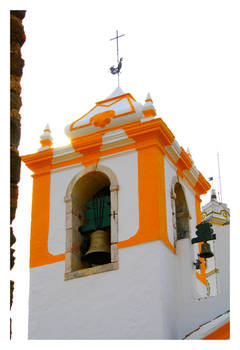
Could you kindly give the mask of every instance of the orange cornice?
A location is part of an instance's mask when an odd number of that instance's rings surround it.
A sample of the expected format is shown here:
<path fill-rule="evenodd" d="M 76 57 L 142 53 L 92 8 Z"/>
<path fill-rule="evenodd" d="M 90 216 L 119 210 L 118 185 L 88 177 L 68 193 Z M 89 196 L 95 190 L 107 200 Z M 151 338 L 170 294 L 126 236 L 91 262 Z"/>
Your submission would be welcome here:
<path fill-rule="evenodd" d="M 72 139 L 71 142 L 74 149 L 77 153 L 77 151 L 81 153 L 84 151 L 86 151 L 91 148 L 96 147 L 100 147 L 102 144 L 102 135 L 105 131 L 100 130 L 97 133 L 85 135 L 77 138 Z"/>
<path fill-rule="evenodd" d="M 160 117 L 152 120 L 147 123 L 141 123 L 140 121 L 134 122 L 127 124 L 123 127 L 125 131 L 128 136 L 129 137 L 137 140 L 141 135 L 147 138 L 147 134 L 154 132 L 157 136 L 163 147 L 168 146 L 166 145 L 171 145 L 175 138 L 173 134 Z"/>
<path fill-rule="evenodd" d="M 142 147 L 146 148 L 151 140 L 155 139 L 154 143 L 157 142 L 160 148 L 166 153 L 164 150 L 164 146 L 171 145 L 175 138 L 160 117 L 147 123 L 142 123 L 139 121 L 132 122 L 124 125 L 122 127 L 128 136 L 130 138 L 136 140 L 135 148 L 138 149 Z M 104 133 L 119 129 L 119 126 L 115 126 L 117 127 L 108 128 L 97 131 L 97 132 L 72 139 L 71 143 L 74 149 L 84 155 L 84 152 L 88 153 L 90 149 L 95 149 L 98 153 L 102 144 L 102 137 Z M 115 153 L 114 149 L 110 152 Z"/>
<path fill-rule="evenodd" d="M 22 161 L 26 164 L 26 166 L 36 174 L 37 173 L 43 173 L 50 170 L 52 162 L 53 153 L 53 149 L 46 149 L 48 150 L 41 151 L 33 154 L 22 156 L 21 157 Z"/>
<path fill-rule="evenodd" d="M 179 158 L 176 164 L 178 168 L 181 172 L 184 170 L 189 170 L 192 166 L 192 161 L 191 159 L 184 149 L 181 146 L 181 153 Z"/>
<path fill-rule="evenodd" d="M 134 148 L 139 149 L 148 147 L 152 145 L 152 142 L 157 142 L 158 146 L 161 150 L 177 168 L 178 175 L 180 174 L 198 194 L 206 193 L 210 185 L 201 174 L 196 185 L 193 185 L 188 178 L 183 172 L 183 170 L 189 170 L 192 165 L 192 160 L 181 146 L 181 150 L 180 161 L 175 162 L 169 153 L 165 151 L 165 146 L 171 145 L 175 139 L 173 134 L 161 118 L 157 118 L 145 123 L 139 121 L 135 121 L 124 125 L 122 127 L 118 126 L 103 129 L 96 132 L 95 133 L 72 139 L 73 148 L 77 151 L 87 156 L 88 152 L 88 149 L 94 150 L 99 154 L 95 158 L 99 159 L 99 157 L 105 155 L 99 150 L 102 143 L 102 134 L 121 128 L 124 129 L 129 138 L 135 140 L 135 143 L 129 148 Z M 119 152 L 118 148 L 114 148 L 107 152 L 109 153 L 107 154 Z M 57 164 L 57 167 L 64 166 L 65 162 Z M 82 160 L 79 160 L 68 161 L 73 164 Z"/>
<path fill-rule="evenodd" d="M 50 149 L 25 156 L 22 156 L 22 159 L 30 169 L 36 173 L 47 171 L 51 168 L 59 168 L 63 166 L 79 163 L 86 165 L 97 163 L 100 157 L 105 155 L 105 151 L 101 152 L 100 148 L 102 144 L 102 138 L 103 134 L 120 128 L 124 129 L 129 138 L 135 140 L 135 143 L 131 146 L 126 148 L 133 148 L 138 149 L 149 147 L 155 143 L 177 168 L 178 175 L 185 178 L 186 180 L 198 195 L 205 193 L 209 190 L 210 185 L 200 172 L 199 175 L 198 180 L 195 186 L 190 182 L 188 178 L 184 175 L 183 170 L 189 170 L 192 165 L 192 160 L 182 147 L 180 157 L 177 162 L 174 161 L 169 153 L 165 151 L 165 146 L 168 146 L 172 144 L 175 138 L 173 134 L 161 118 L 157 118 L 145 123 L 138 121 L 140 120 L 125 124 L 122 126 L 118 126 L 101 129 L 94 133 L 75 138 L 71 140 L 72 146 L 76 152 L 80 152 L 82 156 L 76 159 L 61 162 L 51 165 L 52 161 L 52 149 Z M 107 154 L 116 153 L 122 149 L 117 147 L 107 151 Z"/>
<path fill-rule="evenodd" d="M 194 188 L 195 191 L 199 194 L 203 194 L 207 193 L 207 192 L 211 187 L 210 183 L 206 180 L 200 172 L 199 171 L 199 175 L 198 180 Z"/>

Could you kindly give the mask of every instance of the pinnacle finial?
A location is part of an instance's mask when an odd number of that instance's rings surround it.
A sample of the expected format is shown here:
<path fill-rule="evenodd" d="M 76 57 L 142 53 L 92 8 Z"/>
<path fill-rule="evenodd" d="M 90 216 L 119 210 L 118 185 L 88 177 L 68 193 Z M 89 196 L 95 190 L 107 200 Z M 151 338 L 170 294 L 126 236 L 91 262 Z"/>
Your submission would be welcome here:
<path fill-rule="evenodd" d="M 46 124 L 45 129 L 44 127 L 43 133 L 40 137 L 40 142 L 42 146 L 43 147 L 39 148 L 39 151 L 44 151 L 42 150 L 50 149 L 53 143 L 53 139 L 51 135 L 51 131 L 49 125 L 50 124 Z"/>
<path fill-rule="evenodd" d="M 153 103 L 153 101 L 149 92 L 148 92 L 146 97 L 145 102 L 149 102 Z"/>
<path fill-rule="evenodd" d="M 156 116 L 156 111 L 154 106 L 153 103 L 150 93 L 148 93 L 146 99 L 145 98 L 145 103 L 142 108 L 142 113 L 144 114 L 145 118 L 154 117 Z"/>
<path fill-rule="evenodd" d="M 51 134 L 51 131 L 49 125 L 50 124 L 46 124 L 44 131 L 45 132 L 49 131 Z"/>
<path fill-rule="evenodd" d="M 217 190 L 213 189 L 211 191 L 211 201 L 216 201 L 217 200 L 216 191 Z"/>

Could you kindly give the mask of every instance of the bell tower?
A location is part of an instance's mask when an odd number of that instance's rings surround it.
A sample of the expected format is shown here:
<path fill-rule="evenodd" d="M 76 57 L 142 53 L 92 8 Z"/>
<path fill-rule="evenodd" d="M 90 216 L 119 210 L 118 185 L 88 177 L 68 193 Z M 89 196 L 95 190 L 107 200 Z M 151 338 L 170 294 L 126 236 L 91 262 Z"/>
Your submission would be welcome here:
<path fill-rule="evenodd" d="M 200 196 L 209 190 L 210 185 L 195 165 L 190 154 L 179 145 L 174 135 L 157 113 L 149 93 L 142 105 L 130 93 L 126 93 L 118 87 L 110 96 L 98 102 L 85 114 L 65 127 L 65 131 L 70 141 L 69 145 L 54 148 L 50 128 L 46 127 L 41 138 L 41 147 L 38 152 L 21 157 L 33 173 L 33 189 L 30 258 L 29 339 L 182 339 L 188 332 L 229 309 L 223 295 L 217 295 L 210 304 L 207 293 L 206 266 L 203 258 L 198 269 L 193 263 L 200 250 L 200 244 L 193 245 L 191 241 L 196 235 L 196 225 L 202 221 L 201 215 Z"/>

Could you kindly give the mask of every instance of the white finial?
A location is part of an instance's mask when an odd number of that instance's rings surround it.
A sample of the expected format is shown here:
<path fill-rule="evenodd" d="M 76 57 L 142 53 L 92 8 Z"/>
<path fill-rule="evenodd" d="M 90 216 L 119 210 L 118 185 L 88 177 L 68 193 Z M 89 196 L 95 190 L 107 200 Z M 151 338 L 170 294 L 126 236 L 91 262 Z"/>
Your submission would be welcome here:
<path fill-rule="evenodd" d="M 50 129 L 49 124 L 46 124 L 44 131 L 44 132 L 49 131 L 51 133 Z"/>
<path fill-rule="evenodd" d="M 216 201 L 217 200 L 216 191 L 217 190 L 213 189 L 211 191 L 211 201 Z"/>
<path fill-rule="evenodd" d="M 148 93 L 146 99 L 145 98 L 145 103 L 142 108 L 142 113 L 144 114 L 145 118 L 149 118 L 153 117 L 152 118 L 156 116 L 156 111 L 154 106 L 153 103 L 150 93 Z"/>
<path fill-rule="evenodd" d="M 146 97 L 145 102 L 149 102 L 153 103 L 153 101 L 149 92 L 148 93 Z"/>
<path fill-rule="evenodd" d="M 39 148 L 39 151 L 43 151 L 51 148 L 51 147 L 53 143 L 53 139 L 51 135 L 51 131 L 48 123 L 45 127 L 45 128 L 42 135 L 40 137 L 40 142 L 42 146 L 43 147 Z"/>
<path fill-rule="evenodd" d="M 192 157 L 191 152 L 189 147 L 187 147 L 187 151 L 186 151 L 188 155 L 193 163 L 194 164 L 193 158 Z"/>

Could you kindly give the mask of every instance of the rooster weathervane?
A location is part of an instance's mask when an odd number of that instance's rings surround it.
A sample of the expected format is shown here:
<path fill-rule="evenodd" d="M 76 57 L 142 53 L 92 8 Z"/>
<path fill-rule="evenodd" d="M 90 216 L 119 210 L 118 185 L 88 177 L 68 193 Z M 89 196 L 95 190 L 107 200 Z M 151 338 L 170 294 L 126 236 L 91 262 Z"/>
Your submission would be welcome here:
<path fill-rule="evenodd" d="M 118 35 L 118 29 L 116 32 L 116 37 L 109 40 L 115 40 L 116 38 L 117 48 L 117 67 L 111 66 L 110 68 L 110 72 L 113 74 L 118 74 L 118 88 L 119 86 L 119 74 L 122 66 L 122 62 L 123 58 L 121 57 L 119 61 L 119 53 L 118 42 L 118 38 L 119 38 L 125 35 L 126 34 L 123 34 L 119 36 Z"/>

